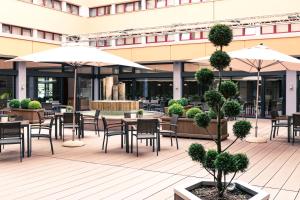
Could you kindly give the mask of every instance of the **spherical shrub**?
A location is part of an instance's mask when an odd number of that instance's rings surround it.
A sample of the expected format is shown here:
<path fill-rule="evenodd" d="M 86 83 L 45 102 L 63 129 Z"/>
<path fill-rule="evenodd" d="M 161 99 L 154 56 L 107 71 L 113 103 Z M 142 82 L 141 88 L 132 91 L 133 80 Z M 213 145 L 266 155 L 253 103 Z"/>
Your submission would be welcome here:
<path fill-rule="evenodd" d="M 233 126 L 233 132 L 235 136 L 241 139 L 245 138 L 250 132 L 250 131 L 252 127 L 251 123 L 248 121 L 243 120 L 241 121 L 237 121 Z"/>
<path fill-rule="evenodd" d="M 191 108 L 186 112 L 187 119 L 188 118 L 193 119 L 194 118 L 196 114 L 200 113 L 201 111 L 199 108 L 195 107 Z"/>
<path fill-rule="evenodd" d="M 222 71 L 223 70 L 230 65 L 231 60 L 228 54 L 225 52 L 218 50 L 216 51 L 212 54 L 210 58 L 210 62 L 211 66 L 212 66 L 218 70 Z"/>
<path fill-rule="evenodd" d="M 232 31 L 230 27 L 222 24 L 216 24 L 218 25 L 214 25 L 210 30 L 208 38 L 215 46 L 226 46 L 232 41 L 233 35 Z"/>
<path fill-rule="evenodd" d="M 241 110 L 241 106 L 238 101 L 234 100 L 228 100 L 230 101 L 226 101 L 223 107 L 224 111 L 226 116 L 230 117 L 234 117 L 239 115 Z"/>
<path fill-rule="evenodd" d="M 179 116 L 182 116 L 184 112 L 184 110 L 183 106 L 177 103 L 175 103 L 168 107 L 168 112 L 169 116 L 172 116 L 172 114 L 175 114 Z"/>
<path fill-rule="evenodd" d="M 214 74 L 212 70 L 206 68 L 202 68 L 204 69 L 198 70 L 195 74 L 195 79 L 196 79 L 198 83 L 205 85 L 211 85 L 213 82 L 214 78 Z"/>
<path fill-rule="evenodd" d="M 233 156 L 233 161 L 235 168 L 236 173 L 237 171 L 244 172 L 247 168 L 249 164 L 249 160 L 246 154 L 239 153 L 234 155 Z"/>
<path fill-rule="evenodd" d="M 42 107 L 40 102 L 38 101 L 32 101 L 28 104 L 28 108 L 31 109 L 41 109 Z"/>
<path fill-rule="evenodd" d="M 237 94 L 238 88 L 237 90 L 237 86 L 234 82 L 230 81 L 223 81 L 220 86 L 220 91 L 226 99 L 232 97 L 233 97 Z"/>
<path fill-rule="evenodd" d="M 31 99 L 27 98 L 28 99 L 23 99 L 21 102 L 21 108 L 24 109 L 28 109 L 28 105 L 31 101 Z"/>
<path fill-rule="evenodd" d="M 208 150 L 206 154 L 205 161 L 205 167 L 212 170 L 215 170 L 215 163 L 214 163 L 218 155 L 217 151 L 215 150 Z"/>
<path fill-rule="evenodd" d="M 12 99 L 11 101 L 10 99 L 9 106 L 12 108 L 19 108 L 20 106 L 20 101 L 17 99 Z"/>
<path fill-rule="evenodd" d="M 136 114 L 139 115 L 143 115 L 144 111 L 143 109 L 139 109 Z"/>
<path fill-rule="evenodd" d="M 205 93 L 204 95 L 205 101 L 208 105 L 210 107 L 214 108 L 219 105 L 222 105 L 224 101 L 222 97 L 222 94 L 216 90 L 210 90 L 206 92 Z"/>
<path fill-rule="evenodd" d="M 234 172 L 235 171 L 235 167 L 233 161 L 233 155 L 232 155 L 227 152 L 222 152 L 224 153 L 220 153 L 217 157 L 214 163 L 216 168 L 219 170 L 221 170 L 226 174 L 230 172 Z"/>
<path fill-rule="evenodd" d="M 195 144 L 191 144 L 188 151 L 189 156 L 191 157 L 193 161 L 203 162 L 205 157 L 206 152 L 204 148 L 201 144 L 199 144 L 193 143 Z"/>
<path fill-rule="evenodd" d="M 217 119 L 217 113 L 211 109 L 208 111 L 208 116 L 212 119 Z M 224 118 L 224 114 L 223 110 L 220 110 L 220 115 L 222 120 Z"/>
<path fill-rule="evenodd" d="M 197 114 L 196 114 L 194 118 L 194 119 L 196 123 L 199 127 L 206 128 L 208 127 L 211 120 L 207 113 L 201 112 Z"/>
<path fill-rule="evenodd" d="M 177 101 L 173 99 L 170 99 L 168 102 L 168 106 L 170 106 L 176 103 L 177 103 Z"/>
<path fill-rule="evenodd" d="M 178 103 L 183 106 L 187 106 L 188 104 L 189 103 L 187 98 L 179 98 L 181 99 L 177 100 L 177 104 Z"/>

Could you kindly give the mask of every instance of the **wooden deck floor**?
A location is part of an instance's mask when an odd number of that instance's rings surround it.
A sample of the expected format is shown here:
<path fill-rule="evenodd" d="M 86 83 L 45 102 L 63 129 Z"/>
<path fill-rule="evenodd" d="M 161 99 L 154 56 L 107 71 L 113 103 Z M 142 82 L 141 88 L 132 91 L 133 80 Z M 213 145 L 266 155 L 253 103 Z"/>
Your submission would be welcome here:
<path fill-rule="evenodd" d="M 207 173 L 199 164 L 192 161 L 187 154 L 187 150 L 190 144 L 195 142 L 202 143 L 207 148 L 214 148 L 214 143 L 207 140 L 179 139 L 180 150 L 170 146 L 170 138 L 162 138 L 162 149 L 158 156 L 142 143 L 138 159 L 134 154 L 126 154 L 124 149 L 120 148 L 120 137 L 112 137 L 109 143 L 108 154 L 101 151 L 100 147 L 103 137 L 96 137 L 93 132 L 87 132 L 85 140 L 86 146 L 79 148 L 65 148 L 61 146 L 62 142 L 58 140 L 54 143 L 55 156 L 51 155 L 48 141 L 42 139 L 33 141 L 33 156 L 20 163 L 18 159 L 18 146 L 6 146 L 4 151 L 0 155 L 0 200 L 21 199 L 28 200 L 81 199 L 110 199 L 114 200 L 125 199 L 139 200 L 143 199 L 154 200 L 173 199 L 173 186 L 204 177 L 209 178 Z M 241 141 L 232 146 L 231 152 L 245 152 L 250 157 L 250 166 L 245 173 L 239 174 L 238 178 L 251 184 L 262 188 L 271 194 L 271 199 L 282 200 L 300 200 L 300 138 L 294 145 L 287 143 L 287 130 L 283 128 L 276 139 L 263 144 L 257 144 Z M 266 120 L 259 120 L 259 134 L 268 136 L 270 129 L 270 122 Z M 224 144 L 229 143 L 234 137 L 230 137 Z M 229 131 L 233 123 L 229 122 Z"/>

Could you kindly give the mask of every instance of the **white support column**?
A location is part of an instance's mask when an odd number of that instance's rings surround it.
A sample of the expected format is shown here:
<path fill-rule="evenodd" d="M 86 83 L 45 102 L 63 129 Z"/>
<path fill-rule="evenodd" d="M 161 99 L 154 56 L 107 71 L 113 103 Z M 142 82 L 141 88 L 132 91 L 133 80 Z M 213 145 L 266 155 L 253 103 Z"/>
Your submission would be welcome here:
<path fill-rule="evenodd" d="M 100 98 L 99 93 L 99 86 L 100 88 L 99 78 L 95 78 L 94 81 L 94 100 L 99 100 L 99 96 Z M 94 72 L 97 76 L 98 72 L 98 67 L 94 67 Z"/>
<path fill-rule="evenodd" d="M 112 47 L 116 47 L 116 40 L 118 39 L 112 39 L 111 41 L 111 45 Z"/>
<path fill-rule="evenodd" d="M 181 34 L 177 33 L 175 34 L 174 35 L 174 42 L 179 42 L 180 40 L 180 35 Z"/>
<path fill-rule="evenodd" d="M 2 23 L 0 23 L 0 33 L 2 33 Z"/>
<path fill-rule="evenodd" d="M 80 6 L 79 11 L 79 15 L 83 17 L 89 17 L 89 8 L 84 6 Z"/>
<path fill-rule="evenodd" d="M 141 36 L 141 44 L 146 44 L 146 36 Z"/>
<path fill-rule="evenodd" d="M 38 30 L 37 29 L 33 29 L 33 33 L 32 31 L 33 35 L 32 34 L 33 38 L 38 38 Z"/>
<path fill-rule="evenodd" d="M 146 0 L 141 0 L 141 10 L 146 10 Z"/>
<path fill-rule="evenodd" d="M 286 115 L 291 115 L 297 111 L 297 72 L 295 71 L 286 71 L 286 108 Z"/>
<path fill-rule="evenodd" d="M 67 10 L 66 2 L 64 1 L 62 1 L 62 11 L 64 12 L 68 11 Z"/>
<path fill-rule="evenodd" d="M 261 35 L 261 28 L 262 27 L 259 26 L 255 27 L 256 31 L 255 33 L 257 36 Z"/>
<path fill-rule="evenodd" d="M 178 100 L 176 99 L 180 99 L 182 96 L 182 63 L 180 62 L 174 62 L 173 65 L 173 99 Z"/>
<path fill-rule="evenodd" d="M 112 4 L 110 10 L 110 14 L 116 14 L 116 4 Z"/>
<path fill-rule="evenodd" d="M 27 98 L 26 97 L 26 67 L 25 62 L 16 62 L 16 66 L 18 73 L 18 75 L 16 79 L 16 98 L 21 99 Z"/>

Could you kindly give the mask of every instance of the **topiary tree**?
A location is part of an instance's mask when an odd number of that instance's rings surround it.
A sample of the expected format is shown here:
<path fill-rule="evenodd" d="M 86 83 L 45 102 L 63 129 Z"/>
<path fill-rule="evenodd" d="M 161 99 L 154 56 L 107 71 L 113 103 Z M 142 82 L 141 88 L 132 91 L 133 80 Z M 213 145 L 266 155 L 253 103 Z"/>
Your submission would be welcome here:
<path fill-rule="evenodd" d="M 206 91 L 210 88 L 208 87 L 213 83 L 214 79 L 214 73 L 209 69 L 207 68 L 203 68 L 199 70 L 195 73 L 195 78 L 200 86 L 201 90 L 201 95 Z"/>
<path fill-rule="evenodd" d="M 40 102 L 38 101 L 32 101 L 28 104 L 28 108 L 31 109 L 41 109 L 42 107 Z"/>
<path fill-rule="evenodd" d="M 182 116 L 184 112 L 184 107 L 181 105 L 177 103 L 176 103 L 172 104 L 172 105 L 168 107 L 168 112 L 169 116 L 172 116 L 172 114 L 175 114 L 179 116 Z"/>
<path fill-rule="evenodd" d="M 238 116 L 241 110 L 241 106 L 238 101 L 232 99 L 238 93 L 236 85 L 230 81 L 226 81 L 222 82 L 222 71 L 229 66 L 231 60 L 228 54 L 223 51 L 223 47 L 229 45 L 232 39 L 232 31 L 227 25 L 216 25 L 211 28 L 209 35 L 209 39 L 218 49 L 210 56 L 210 64 L 218 71 L 219 79 L 219 83 L 217 88 L 213 88 L 205 92 L 204 97 L 205 101 L 210 108 L 210 111 L 206 113 L 202 112 L 195 115 L 194 120 L 198 126 L 207 129 L 212 118 L 217 118 L 217 135 L 213 136 L 211 135 L 217 146 L 217 150 L 208 150 L 207 152 L 201 144 L 192 144 L 189 149 L 189 154 L 192 159 L 193 160 L 201 163 L 204 168 L 211 174 L 216 182 L 216 185 L 218 193 L 216 199 L 222 198 L 227 188 L 238 172 L 243 172 L 248 166 L 249 160 L 245 154 L 231 154 L 225 151 L 239 139 L 243 139 L 250 132 L 251 126 L 250 122 L 246 121 L 237 121 L 233 126 L 233 132 L 236 137 L 230 144 L 225 147 L 222 147 L 221 140 L 222 131 L 221 126 L 221 120 L 225 114 L 226 116 L 233 117 Z M 206 73 L 197 72 L 195 76 L 198 82 L 206 81 L 212 85 L 212 81 L 207 81 L 207 76 L 208 72 L 206 69 Z M 228 181 L 226 181 L 226 176 L 231 173 L 233 173 L 232 178 Z"/>
<path fill-rule="evenodd" d="M 19 108 L 20 106 L 20 101 L 17 99 L 13 99 L 9 102 L 9 106 L 12 108 Z"/>
<path fill-rule="evenodd" d="M 24 109 L 28 109 L 28 105 L 31 101 L 31 99 L 27 98 L 25 100 L 24 98 L 21 102 L 21 108 Z"/>
<path fill-rule="evenodd" d="M 192 108 L 190 108 L 186 113 L 187 118 L 193 119 L 195 116 L 197 114 L 201 112 L 200 108 L 194 107 Z"/>

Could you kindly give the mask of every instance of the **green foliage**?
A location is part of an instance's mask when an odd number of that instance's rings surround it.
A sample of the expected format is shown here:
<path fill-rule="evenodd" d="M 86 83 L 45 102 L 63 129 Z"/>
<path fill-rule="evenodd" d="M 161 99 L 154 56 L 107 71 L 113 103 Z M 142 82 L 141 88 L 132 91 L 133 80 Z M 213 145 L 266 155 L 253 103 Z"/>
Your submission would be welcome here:
<path fill-rule="evenodd" d="M 212 27 L 209 33 L 208 39 L 216 46 L 228 46 L 228 44 L 232 41 L 233 35 L 231 28 L 225 25 L 221 24 L 217 24 Z"/>
<path fill-rule="evenodd" d="M 191 95 L 193 96 L 189 96 L 189 100 L 192 101 L 201 101 L 201 97 L 198 95 Z"/>
<path fill-rule="evenodd" d="M 205 161 L 205 167 L 214 171 L 215 169 L 215 161 L 218 155 L 218 152 L 215 150 L 208 150 L 206 154 Z"/>
<path fill-rule="evenodd" d="M 241 121 L 237 121 L 233 126 L 233 132 L 235 136 L 241 139 L 245 138 L 250 132 L 250 131 L 252 127 L 251 123 L 249 121 L 243 120 Z"/>
<path fill-rule="evenodd" d="M 20 106 L 20 101 L 17 99 L 13 99 L 9 102 L 9 106 L 12 108 L 19 108 Z"/>
<path fill-rule="evenodd" d="M 213 83 L 214 79 L 214 75 L 213 71 L 207 68 L 205 68 L 198 70 L 195 74 L 195 78 L 199 84 L 206 85 L 211 85 Z"/>
<path fill-rule="evenodd" d="M 212 66 L 218 70 L 221 71 L 223 70 L 230 65 L 231 60 L 229 56 L 226 52 L 219 50 L 216 51 L 212 54 L 210 58 L 210 62 L 211 66 Z"/>
<path fill-rule="evenodd" d="M 206 152 L 204 148 L 201 144 L 193 143 L 194 144 L 190 145 L 188 152 L 189 156 L 191 157 L 193 161 L 202 162 L 204 161 Z"/>
<path fill-rule="evenodd" d="M 28 104 L 28 108 L 31 109 L 41 109 L 42 107 L 40 102 L 38 101 L 32 101 Z"/>
<path fill-rule="evenodd" d="M 143 115 L 144 111 L 143 109 L 140 109 L 137 111 L 137 115 Z"/>
<path fill-rule="evenodd" d="M 168 112 L 169 116 L 172 116 L 172 114 L 175 114 L 179 116 L 182 116 L 184 112 L 184 107 L 181 105 L 177 103 L 175 103 L 168 107 Z"/>
<path fill-rule="evenodd" d="M 234 82 L 230 81 L 225 81 L 221 83 L 220 87 L 220 91 L 226 99 L 234 97 L 237 93 L 238 87 L 237 89 L 237 85 Z"/>
<path fill-rule="evenodd" d="M 206 128 L 208 127 L 211 120 L 207 113 L 203 112 L 199 112 L 201 113 L 196 114 L 194 118 L 194 119 L 196 123 L 199 127 Z"/>
<path fill-rule="evenodd" d="M 0 97 L 1 100 L 9 99 L 11 97 L 11 93 L 9 92 L 5 92 L 1 94 Z"/>
<path fill-rule="evenodd" d="M 21 108 L 24 109 L 28 109 L 28 106 L 31 101 L 31 99 L 27 98 L 25 100 L 24 98 L 21 102 Z"/>
<path fill-rule="evenodd" d="M 73 112 L 73 107 L 68 105 L 67 107 L 66 105 L 66 112 Z"/>
<path fill-rule="evenodd" d="M 223 107 L 225 115 L 229 117 L 235 117 L 239 115 L 241 110 L 241 106 L 238 101 L 234 100 L 228 100 L 230 101 L 226 101 Z"/>
<path fill-rule="evenodd" d="M 216 109 L 219 106 L 223 105 L 224 101 L 224 99 L 221 93 L 216 90 L 210 90 L 206 92 L 205 93 L 204 95 L 205 101 L 209 107 L 214 108 L 212 109 Z"/>
<path fill-rule="evenodd" d="M 216 168 L 217 169 L 224 172 L 224 174 L 226 174 L 230 172 L 234 172 L 235 168 L 233 161 L 233 155 L 232 155 L 227 152 L 222 152 L 224 153 L 220 153 L 217 157 L 214 163 Z"/>
<path fill-rule="evenodd" d="M 196 114 L 200 113 L 201 111 L 199 108 L 195 107 L 191 108 L 186 112 L 186 114 L 187 118 L 189 118 L 193 119 L 194 118 Z"/>
<path fill-rule="evenodd" d="M 187 106 L 189 102 L 187 98 L 179 98 L 181 99 L 177 100 L 177 103 L 183 106 Z"/>
<path fill-rule="evenodd" d="M 177 101 L 173 99 L 170 99 L 168 102 L 168 106 L 170 106 L 176 103 L 177 103 Z"/>
<path fill-rule="evenodd" d="M 211 109 L 208 111 L 208 116 L 212 119 L 217 119 L 217 115 L 216 112 Z M 224 113 L 221 109 L 220 113 L 221 115 L 220 114 L 222 120 L 224 117 Z"/>
<path fill-rule="evenodd" d="M 249 164 L 249 160 L 246 155 L 246 154 L 239 153 L 234 155 L 233 156 L 233 161 L 235 169 L 235 171 L 237 171 L 244 172 L 246 168 L 247 168 Z"/>

